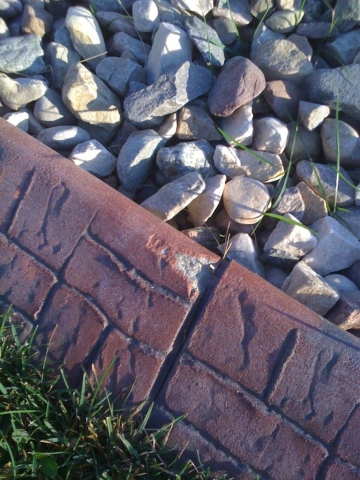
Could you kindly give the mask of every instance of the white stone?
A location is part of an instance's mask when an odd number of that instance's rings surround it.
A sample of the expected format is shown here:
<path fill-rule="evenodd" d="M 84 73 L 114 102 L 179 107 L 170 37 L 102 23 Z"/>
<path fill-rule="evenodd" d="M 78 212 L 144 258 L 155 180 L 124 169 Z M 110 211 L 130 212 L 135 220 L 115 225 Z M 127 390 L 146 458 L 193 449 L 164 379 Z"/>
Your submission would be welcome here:
<path fill-rule="evenodd" d="M 248 104 L 244 105 L 237 109 L 230 115 L 226 117 L 222 117 L 218 120 L 219 126 L 227 135 L 225 139 L 230 146 L 235 146 L 236 144 L 240 144 L 247 146 L 251 144 L 253 139 L 253 124 L 252 101 Z"/>
<path fill-rule="evenodd" d="M 29 128 L 29 114 L 25 112 L 21 111 L 23 112 L 13 112 L 3 115 L 3 119 L 7 121 L 11 124 L 17 127 L 23 131 L 27 133 Z"/>
<path fill-rule="evenodd" d="M 99 25 L 95 17 L 86 9 L 84 7 L 76 6 L 68 9 L 65 21 L 65 24 L 70 33 L 70 36 L 75 49 L 80 56 L 84 59 L 89 59 L 93 57 L 97 57 L 87 61 L 94 70 L 98 63 L 105 58 L 106 50 L 106 45 Z"/>
<path fill-rule="evenodd" d="M 214 7 L 213 0 L 170 0 L 171 4 L 176 8 L 187 11 L 196 13 L 201 16 L 205 15 Z"/>
<path fill-rule="evenodd" d="M 294 268 L 283 284 L 281 289 L 287 294 L 320 315 L 324 316 L 335 304 L 339 300 L 340 296 L 339 292 L 328 284 L 325 280 L 307 265 L 303 262 L 299 262 Z"/>
<path fill-rule="evenodd" d="M 4 19 L 0 18 L 0 40 L 2 40 L 6 38 L 10 37 L 10 32 Z"/>
<path fill-rule="evenodd" d="M 115 169 L 117 160 L 101 143 L 93 139 L 88 141 L 78 144 L 71 153 L 69 157 L 74 163 L 86 171 L 100 177 L 104 177 L 111 174 Z"/>
<path fill-rule="evenodd" d="M 272 117 L 265 117 L 255 122 L 254 127 L 254 136 L 252 148 L 256 150 L 265 151 L 276 154 L 281 154 L 284 152 L 289 136 L 289 131 L 286 124 Z"/>
<path fill-rule="evenodd" d="M 360 241 L 336 220 L 328 215 L 311 225 L 311 228 L 317 232 L 318 236 L 318 242 L 315 248 L 304 257 L 303 261 L 316 272 L 321 275 L 326 275 L 349 267 L 358 260 L 360 260 Z"/>
<path fill-rule="evenodd" d="M 230 238 L 230 240 L 220 245 L 218 249 L 221 253 L 225 255 L 228 260 L 233 260 L 249 270 L 264 278 L 265 276 L 265 270 L 264 266 L 259 259 L 259 255 L 257 247 L 253 239 L 247 234 L 243 233 L 239 233 Z"/>
<path fill-rule="evenodd" d="M 24 78 L 12 79 L 3 73 L 0 73 L 0 97 L 3 103 L 13 110 L 17 110 L 31 102 L 36 100 L 44 95 L 47 89 L 47 86 L 44 81 L 36 79 Z"/>
<path fill-rule="evenodd" d="M 237 176 L 228 182 L 225 186 L 223 198 L 225 208 L 230 218 L 236 222 L 246 224 L 253 224 L 260 220 L 265 212 L 271 205 L 271 200 L 267 188 L 260 182 L 244 176 Z"/>
<path fill-rule="evenodd" d="M 176 133 L 177 127 L 177 117 L 176 113 L 172 113 L 167 116 L 164 121 L 159 127 L 157 131 L 159 135 L 163 138 L 168 140 L 173 137 Z"/>
<path fill-rule="evenodd" d="M 143 207 L 161 219 L 167 221 L 171 219 L 199 195 L 205 190 L 205 184 L 200 173 L 196 172 L 191 172 L 174 181 L 161 187 L 159 191 L 144 201 L 141 205 Z"/>
<path fill-rule="evenodd" d="M 205 180 L 205 184 L 206 186 L 204 191 L 188 205 L 187 210 L 189 214 L 189 219 L 195 227 L 199 227 L 205 224 L 205 223 L 211 216 L 219 205 L 224 190 L 226 179 L 226 175 L 216 175 Z"/>
<path fill-rule="evenodd" d="M 160 21 L 158 9 L 155 2 L 151 0 L 138 0 L 133 3 L 132 10 L 133 20 L 135 28 L 141 32 L 152 32 L 156 28 Z"/>
<path fill-rule="evenodd" d="M 37 140 L 43 143 L 49 147 L 55 149 L 72 149 L 78 144 L 82 142 L 86 141 L 90 139 L 88 132 L 81 128 L 76 126 L 60 126 L 43 129 L 37 136 Z"/>
<path fill-rule="evenodd" d="M 271 250 L 274 250 L 286 252 L 299 259 L 310 251 L 317 245 L 317 237 L 309 231 L 305 226 L 294 225 L 280 219 L 275 228 L 271 233 L 264 247 L 264 251 L 267 252 Z M 284 218 L 300 223 L 294 216 L 289 213 L 285 213 Z"/>
<path fill-rule="evenodd" d="M 304 101 L 299 101 L 299 107 L 298 116 L 299 120 L 302 124 L 307 130 L 311 131 L 320 126 L 323 122 L 330 114 L 331 109 L 327 106 L 313 103 Z"/>
<path fill-rule="evenodd" d="M 147 62 L 147 80 L 149 85 L 155 82 L 162 75 L 178 68 L 186 62 L 192 60 L 192 43 L 186 32 L 177 26 L 166 23 L 160 23 L 159 27 L 154 37 L 154 38 Z"/>
<path fill-rule="evenodd" d="M 333 274 L 331 274 L 324 276 L 324 280 L 328 282 L 331 286 L 337 289 L 340 293 L 345 292 L 350 292 L 357 291 L 358 289 L 357 285 L 345 276 L 337 273 Z"/>

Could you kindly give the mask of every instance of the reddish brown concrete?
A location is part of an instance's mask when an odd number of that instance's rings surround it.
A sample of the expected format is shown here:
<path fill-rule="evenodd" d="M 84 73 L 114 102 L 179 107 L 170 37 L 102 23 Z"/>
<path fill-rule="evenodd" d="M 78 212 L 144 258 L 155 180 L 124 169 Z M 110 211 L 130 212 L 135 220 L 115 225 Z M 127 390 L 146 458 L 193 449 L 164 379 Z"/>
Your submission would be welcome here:
<path fill-rule="evenodd" d="M 134 387 L 128 403 L 135 404 L 147 398 L 156 402 L 151 424 L 155 427 L 186 413 L 186 418 L 172 429 L 168 443 L 177 450 L 184 450 L 183 458 L 200 459 L 215 472 L 242 480 L 259 479 L 293 480 L 302 479 L 360 479 L 359 451 L 360 447 L 359 408 L 360 340 L 311 312 L 236 263 L 222 263 L 216 255 L 201 247 L 54 152 L 0 119 L 0 307 L 2 311 L 12 302 L 18 321 L 25 321 L 24 336 L 37 324 L 36 342 L 40 351 L 50 341 L 50 357 L 64 364 L 73 383 L 80 381 L 83 367 L 90 372 L 92 364 L 99 375 L 111 364 L 104 386 L 120 397 Z"/>

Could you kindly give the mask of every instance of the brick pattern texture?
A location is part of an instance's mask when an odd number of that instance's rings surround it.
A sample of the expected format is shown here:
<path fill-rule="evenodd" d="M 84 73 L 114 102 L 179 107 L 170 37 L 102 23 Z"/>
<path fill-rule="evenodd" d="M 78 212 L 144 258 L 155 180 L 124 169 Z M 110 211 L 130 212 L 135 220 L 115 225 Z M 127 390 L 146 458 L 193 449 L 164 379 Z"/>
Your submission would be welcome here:
<path fill-rule="evenodd" d="M 278 480 L 351 480 L 360 479 L 360 383 L 360 340 L 337 328 L 237 264 L 220 262 L 218 256 L 201 247 L 54 152 L 0 119 L 0 313 L 13 304 L 15 321 L 23 323 L 23 339 L 37 326 L 36 343 L 41 354 L 50 341 L 50 357 L 65 366 L 69 379 L 75 384 L 80 382 L 83 368 L 100 376 L 109 367 L 104 386 L 121 399 L 132 389 L 127 403 L 134 405 L 146 399 L 155 403 L 151 424 L 156 428 L 185 414 L 186 418 L 172 429 L 168 442 L 177 451 L 183 451 L 183 458 L 197 462 L 198 454 L 204 466 L 239 480 L 271 479 Z"/>

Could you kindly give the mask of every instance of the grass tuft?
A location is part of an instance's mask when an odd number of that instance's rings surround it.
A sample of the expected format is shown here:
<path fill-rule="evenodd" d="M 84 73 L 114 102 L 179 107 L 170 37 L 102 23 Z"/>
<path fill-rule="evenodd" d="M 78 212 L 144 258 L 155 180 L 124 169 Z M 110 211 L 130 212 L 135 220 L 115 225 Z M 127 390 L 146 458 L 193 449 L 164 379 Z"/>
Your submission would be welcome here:
<path fill-rule="evenodd" d="M 0 316 L 0 479 L 30 478 L 67 480 L 72 479 L 96 480 L 175 479 L 205 480 L 210 476 L 210 471 L 199 468 L 190 461 L 180 463 L 178 457 L 170 456 L 166 443 L 167 436 L 175 424 L 181 421 L 182 417 L 156 431 L 146 429 L 152 407 L 141 418 L 135 409 L 115 408 L 108 393 L 100 394 L 102 378 L 96 380 L 93 386 L 85 373 L 80 389 L 70 387 L 63 371 L 56 375 L 48 362 L 40 366 L 35 361 L 36 350 L 33 344 L 35 333 L 24 343 L 20 342 L 18 331 L 20 327 L 12 323 L 9 309 L 5 314 Z"/>

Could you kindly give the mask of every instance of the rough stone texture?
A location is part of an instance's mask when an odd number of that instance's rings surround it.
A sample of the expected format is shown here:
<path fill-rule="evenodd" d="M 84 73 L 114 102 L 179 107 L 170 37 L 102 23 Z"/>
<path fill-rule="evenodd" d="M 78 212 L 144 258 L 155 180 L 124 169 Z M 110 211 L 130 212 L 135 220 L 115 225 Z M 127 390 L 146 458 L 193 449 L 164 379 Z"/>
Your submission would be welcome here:
<path fill-rule="evenodd" d="M 43 143 L 49 147 L 55 149 L 71 149 L 80 143 L 90 140 L 90 135 L 86 131 L 79 127 L 73 126 L 60 126 L 54 127 L 47 128 L 41 131 L 37 136 L 37 140 Z"/>
<path fill-rule="evenodd" d="M 320 315 L 324 316 L 339 299 L 340 295 L 336 288 L 331 286 L 319 275 L 302 261 L 295 265 L 290 275 L 285 280 L 281 288 L 286 293 L 301 303 Z"/>
<path fill-rule="evenodd" d="M 70 154 L 69 159 L 86 171 L 100 177 L 104 177 L 111 174 L 116 169 L 116 159 L 101 143 L 93 139 L 88 141 L 78 144 Z"/>
<path fill-rule="evenodd" d="M 303 261 L 319 274 L 324 275 L 344 269 L 351 266 L 355 261 L 360 260 L 360 243 L 357 238 L 336 220 L 333 217 L 327 216 L 311 225 L 312 229 L 316 231 L 318 235 L 318 242 L 315 248 L 303 258 Z"/>
<path fill-rule="evenodd" d="M 265 117 L 254 123 L 254 139 L 252 147 L 256 150 L 266 151 L 271 153 L 278 154 L 282 154 L 288 141 L 289 133 L 287 126 L 282 122 L 272 117 Z"/>
<path fill-rule="evenodd" d="M 238 233 L 232 237 L 227 241 L 219 246 L 218 249 L 223 255 L 223 256 L 229 260 L 233 260 L 249 270 L 264 278 L 265 276 L 265 269 L 259 258 L 259 252 L 254 240 L 248 234 L 242 233 Z"/>
<path fill-rule="evenodd" d="M 62 97 L 63 101 L 69 110 L 79 119 L 91 124 L 100 126 L 103 128 L 111 130 L 120 124 L 121 120 L 120 105 L 120 100 L 106 85 L 106 84 L 79 62 L 70 66 L 67 71 L 62 88 Z"/>
<path fill-rule="evenodd" d="M 37 74 L 45 70 L 46 66 L 43 57 L 44 53 L 41 47 L 41 38 L 35 34 L 27 34 L 29 35 L 14 36 L 0 40 L 0 71 L 6 73 L 21 73 L 29 75 Z"/>
<path fill-rule="evenodd" d="M 189 62 L 185 62 L 179 69 L 172 73 L 162 75 L 155 83 L 137 92 L 130 95 L 125 99 L 124 106 L 125 112 L 129 120 L 135 122 L 143 122 L 154 117 L 160 117 L 177 111 L 187 103 L 208 91 L 211 86 L 211 74 L 209 70 L 203 67 L 198 66 Z M 166 90 L 163 89 L 166 84 Z"/>
<path fill-rule="evenodd" d="M 247 25 L 251 22 L 252 18 L 249 8 L 249 5 L 247 1 L 241 2 L 236 1 L 238 0 L 217 0 L 216 5 L 212 10 L 214 17 L 220 17 L 227 18 L 235 22 L 236 26 L 242 26 Z"/>
<path fill-rule="evenodd" d="M 189 219 L 193 224 L 196 227 L 204 225 L 214 212 L 220 203 L 225 185 L 226 179 L 226 175 L 216 175 L 205 180 L 205 190 L 187 206 L 187 210 L 189 213 Z"/>
<path fill-rule="evenodd" d="M 293 42 L 286 40 L 274 40 L 262 44 L 256 51 L 253 61 L 263 72 L 267 81 L 274 80 L 288 80 L 300 86 L 305 79 L 313 72 L 313 66 L 306 56 Z"/>
<path fill-rule="evenodd" d="M 160 21 L 157 7 L 155 2 L 151 0 L 137 0 L 133 5 L 132 11 L 134 26 L 138 31 L 143 32 L 152 32 L 158 25 Z"/>
<path fill-rule="evenodd" d="M 51 42 L 47 47 L 45 52 L 45 56 L 47 63 L 51 68 L 51 70 L 48 74 L 49 81 L 54 88 L 61 89 L 65 75 L 70 65 L 74 64 L 80 61 L 81 57 L 75 52 L 69 49 L 65 46 L 61 44 L 55 42 Z"/>
<path fill-rule="evenodd" d="M 238 108 L 248 103 L 260 94 L 266 86 L 264 74 L 249 60 L 244 57 L 234 57 L 226 62 L 209 93 L 208 98 L 208 102 L 211 113 L 216 116 L 225 117 L 230 115 Z"/>
<path fill-rule="evenodd" d="M 360 330 L 360 290 L 350 292 L 345 292 L 341 293 L 341 297 L 339 301 L 330 311 L 325 317 L 336 325 L 345 330 L 353 329 Z"/>
<path fill-rule="evenodd" d="M 309 101 L 319 103 L 326 105 L 335 110 L 338 106 L 338 109 L 357 119 L 360 119 L 360 93 L 358 87 L 358 80 L 360 73 L 360 64 L 346 66 L 346 75 L 343 74 L 343 67 L 332 69 L 323 69 L 315 71 L 306 79 L 305 87 L 308 93 Z"/>
<path fill-rule="evenodd" d="M 44 94 L 36 102 L 34 108 L 34 117 L 38 120 L 46 127 L 54 127 L 67 125 L 68 126 L 76 123 L 76 117 L 70 113 L 63 102 L 61 97 L 55 90 L 48 88 Z"/>
<path fill-rule="evenodd" d="M 0 95 L 3 102 L 10 108 L 17 111 L 19 108 L 23 107 L 29 103 L 38 99 L 45 94 L 47 87 L 46 83 L 43 81 L 38 79 L 24 78 L 18 78 L 14 80 L 7 76 L 6 74 L 0 73 Z"/>
<path fill-rule="evenodd" d="M 162 220 L 167 221 L 171 219 L 204 191 L 205 187 L 205 183 L 200 173 L 194 171 L 184 175 L 170 183 L 165 185 L 156 193 L 143 202 L 141 206 L 148 210 Z"/>
<path fill-rule="evenodd" d="M 288 80 L 275 80 L 273 81 L 267 82 L 264 94 L 266 101 L 279 119 L 285 122 L 289 122 L 291 118 L 294 122 L 297 118 L 299 106 L 299 102 L 305 99 L 306 96 L 304 91 L 298 87 L 292 82 Z"/>
<path fill-rule="evenodd" d="M 113 57 L 107 57 L 98 64 L 96 68 L 96 75 L 103 80 L 114 92 L 122 97 L 126 95 L 128 89 L 129 83 L 133 81 L 140 82 L 145 80 L 145 72 L 143 68 L 134 61 L 128 59 Z"/>
<path fill-rule="evenodd" d="M 355 190 L 351 186 L 340 177 L 338 183 L 338 188 L 336 192 L 336 180 L 337 176 L 336 172 L 331 165 L 327 165 L 316 163 L 313 164 L 306 160 L 302 160 L 297 163 L 296 170 L 300 180 L 304 181 L 316 194 L 322 197 L 324 194 L 326 200 L 330 206 L 333 206 L 336 198 L 336 206 L 343 207 L 354 205 Z M 346 171 L 340 166 L 340 173 L 351 183 L 351 180 Z"/>
<path fill-rule="evenodd" d="M 203 107 L 195 105 L 187 105 L 178 112 L 176 136 L 181 140 L 198 140 L 217 141 L 222 140 L 222 137 L 216 128 L 213 120 Z"/>
<path fill-rule="evenodd" d="M 218 121 L 219 126 L 224 133 L 224 136 L 229 146 L 234 146 L 239 143 L 245 146 L 251 145 L 253 138 L 253 121 L 252 102 L 248 103 L 238 108 L 229 116 L 220 118 Z"/>
<path fill-rule="evenodd" d="M 43 8 L 35 8 L 29 4 L 25 4 L 22 17 L 22 31 L 27 34 L 36 34 L 42 37 L 50 33 L 53 22 L 53 16 Z"/>
<path fill-rule="evenodd" d="M 214 150 L 210 143 L 204 140 L 200 140 L 193 142 L 182 142 L 175 146 L 163 148 L 157 153 L 156 162 L 158 166 L 167 179 L 171 181 L 181 178 L 184 175 L 190 172 L 199 172 L 204 179 L 215 174 L 212 158 L 213 158 Z"/>
<path fill-rule="evenodd" d="M 313 130 L 317 127 L 322 124 L 325 118 L 329 116 L 330 112 L 330 108 L 324 105 L 315 104 L 310 102 L 300 101 L 299 106 L 299 119 L 302 124 L 309 130 Z"/>
<path fill-rule="evenodd" d="M 110 41 L 108 49 L 110 54 L 116 56 L 120 57 L 122 53 L 127 51 L 130 52 L 141 65 L 145 64 L 151 48 L 148 44 L 138 39 L 138 37 L 134 38 L 126 33 L 124 32 L 119 32 L 114 35 Z"/>
<path fill-rule="evenodd" d="M 356 130 L 343 121 L 329 118 L 330 119 L 325 119 L 321 128 L 321 134 L 323 149 L 327 162 L 336 164 L 339 159 L 340 165 L 345 168 L 360 168 L 360 146 L 358 148 L 359 136 Z M 339 155 L 337 151 L 337 137 L 339 141 Z M 356 149 L 359 153 L 359 158 L 356 158 Z"/>

